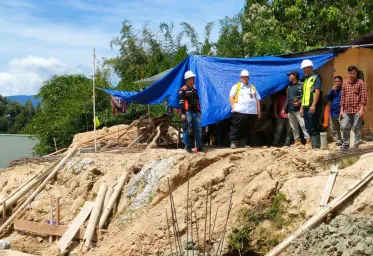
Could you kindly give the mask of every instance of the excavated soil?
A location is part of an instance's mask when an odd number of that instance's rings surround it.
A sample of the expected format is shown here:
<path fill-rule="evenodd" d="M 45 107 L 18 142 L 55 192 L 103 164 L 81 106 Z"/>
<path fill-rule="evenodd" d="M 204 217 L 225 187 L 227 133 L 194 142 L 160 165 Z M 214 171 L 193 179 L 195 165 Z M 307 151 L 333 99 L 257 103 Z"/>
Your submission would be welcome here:
<path fill-rule="evenodd" d="M 168 179 L 172 189 L 179 226 L 184 241 L 186 237 L 186 201 L 188 177 L 190 186 L 189 194 L 197 219 L 199 238 L 198 242 L 195 228 L 192 241 L 202 243 L 205 217 L 206 188 L 212 185 L 212 210 L 213 218 L 218 207 L 216 223 L 211 241 L 212 251 L 216 251 L 225 223 L 231 190 L 234 184 L 233 205 L 227 227 L 227 236 L 224 242 L 224 248 L 228 248 L 229 241 L 228 236 L 232 229 L 238 227 L 237 218 L 245 210 L 252 210 L 265 203 L 271 202 L 274 196 L 282 192 L 286 197 L 286 211 L 281 214 L 286 218 L 297 215 L 288 225 L 277 228 L 270 222 L 261 223 L 251 239 L 257 243 L 275 236 L 280 241 L 300 226 L 303 222 L 317 211 L 322 193 L 329 174 L 330 166 L 314 161 L 329 154 L 330 150 L 320 150 L 314 151 L 303 148 L 263 148 L 259 149 L 210 149 L 207 153 L 187 154 L 182 150 L 155 149 L 131 153 L 124 151 L 97 153 L 76 154 L 57 175 L 56 179 L 45 188 L 35 199 L 21 218 L 43 223 L 49 219 L 50 201 L 61 197 L 61 219 L 67 226 L 75 217 L 86 200 L 94 200 L 102 182 L 112 187 L 123 173 L 131 173 L 128 183 L 124 188 L 103 240 L 98 241 L 86 255 L 170 255 L 169 240 L 166 225 L 165 209 L 170 213 Z M 15 231 L 8 233 L 4 239 L 10 240 L 13 249 L 37 255 L 59 255 L 57 243 L 49 244 L 47 237 Z M 373 154 L 368 154 L 361 157 L 357 163 L 340 171 L 331 197 L 338 196 L 359 179 L 371 166 Z M 40 165 L 17 166 L 0 173 L 0 195 L 9 194 L 39 169 Z M 368 185 L 361 192 L 340 208 L 338 213 L 367 215 L 373 212 L 372 186 Z M 67 255 L 80 255 L 78 242 L 74 242 L 69 248 Z M 255 248 L 261 255 L 269 250 Z M 194 228 L 197 221 L 193 220 Z"/>

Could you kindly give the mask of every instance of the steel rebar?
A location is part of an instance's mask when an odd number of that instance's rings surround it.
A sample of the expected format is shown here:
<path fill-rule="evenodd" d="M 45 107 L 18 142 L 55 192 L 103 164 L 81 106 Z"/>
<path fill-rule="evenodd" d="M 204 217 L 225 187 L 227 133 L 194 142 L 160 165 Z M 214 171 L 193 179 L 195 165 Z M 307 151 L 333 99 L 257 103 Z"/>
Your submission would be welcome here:
<path fill-rule="evenodd" d="M 173 255 L 172 243 L 169 227 L 168 216 L 167 209 L 165 209 L 166 215 L 166 222 L 168 234 L 169 239 L 169 243 L 171 252 L 171 255 Z"/>

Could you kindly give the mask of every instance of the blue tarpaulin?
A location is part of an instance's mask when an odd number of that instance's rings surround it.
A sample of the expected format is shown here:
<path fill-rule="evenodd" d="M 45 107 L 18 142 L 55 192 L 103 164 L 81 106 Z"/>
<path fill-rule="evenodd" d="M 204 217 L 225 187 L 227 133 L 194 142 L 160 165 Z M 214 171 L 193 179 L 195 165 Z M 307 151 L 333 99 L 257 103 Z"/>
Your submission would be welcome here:
<path fill-rule="evenodd" d="M 227 118 L 231 115 L 231 108 L 229 102 L 229 92 L 232 86 L 240 80 L 240 73 L 244 68 L 250 72 L 250 81 L 256 88 L 262 99 L 286 87 L 288 80 L 286 73 L 293 70 L 297 70 L 303 75 L 300 65 L 302 61 L 305 57 L 299 58 L 286 58 L 270 56 L 266 57 L 244 58 L 224 58 L 190 55 L 161 79 L 141 92 L 131 92 L 102 89 L 108 93 L 124 99 L 129 103 L 134 103 L 147 105 L 164 103 L 167 98 L 168 105 L 179 109 L 178 100 L 178 92 L 180 87 L 184 85 L 184 80 L 183 76 L 186 71 L 191 70 L 196 74 L 196 89 L 198 90 L 200 99 L 202 116 L 201 124 L 204 126 L 218 122 Z M 335 53 L 328 53 L 319 55 L 307 56 L 306 58 L 312 60 L 316 69 L 322 66 L 327 62 L 335 57 Z"/>

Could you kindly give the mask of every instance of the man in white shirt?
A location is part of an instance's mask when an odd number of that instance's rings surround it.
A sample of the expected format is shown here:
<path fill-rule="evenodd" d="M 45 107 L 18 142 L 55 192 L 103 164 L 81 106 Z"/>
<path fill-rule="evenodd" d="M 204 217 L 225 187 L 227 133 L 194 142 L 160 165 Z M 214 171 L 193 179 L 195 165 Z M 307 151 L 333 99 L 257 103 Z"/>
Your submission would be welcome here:
<path fill-rule="evenodd" d="M 233 86 L 230 92 L 229 97 L 233 115 L 232 114 L 231 133 L 230 131 L 231 148 L 234 149 L 236 148 L 236 141 L 239 141 L 241 147 L 245 147 L 246 143 L 250 145 L 252 137 L 252 128 L 257 118 L 260 118 L 260 102 L 261 98 L 256 89 L 252 84 L 249 84 L 249 80 L 250 76 L 248 70 L 243 70 L 241 73 L 241 82 L 239 82 Z"/>

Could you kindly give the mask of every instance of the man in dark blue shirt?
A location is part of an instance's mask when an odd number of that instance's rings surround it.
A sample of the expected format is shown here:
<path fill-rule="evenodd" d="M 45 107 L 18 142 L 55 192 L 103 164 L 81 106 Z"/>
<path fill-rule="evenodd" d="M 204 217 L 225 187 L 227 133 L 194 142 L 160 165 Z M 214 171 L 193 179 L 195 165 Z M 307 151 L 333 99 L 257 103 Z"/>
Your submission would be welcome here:
<path fill-rule="evenodd" d="M 336 142 L 336 146 L 342 146 L 341 125 L 340 119 L 340 115 L 341 105 L 340 107 L 341 95 L 342 83 L 343 81 L 341 76 L 338 76 L 334 77 L 334 84 L 332 88 L 326 96 L 326 101 L 330 102 L 331 107 L 330 110 L 330 120 L 331 128 L 335 142 Z"/>
<path fill-rule="evenodd" d="M 301 128 L 308 145 L 310 145 L 310 141 L 308 132 L 306 130 L 304 120 L 300 115 L 301 102 L 303 93 L 303 84 L 299 80 L 299 72 L 295 70 L 286 74 L 289 76 L 289 83 L 287 93 L 287 101 L 281 114 L 283 115 L 288 112 L 288 117 L 293 134 L 294 142 L 293 146 L 297 146 L 302 145 L 300 137 L 299 125 Z"/>

